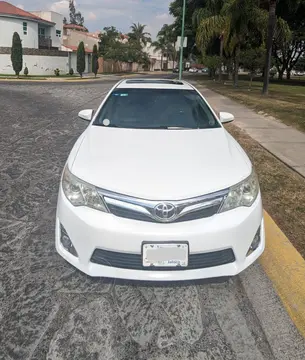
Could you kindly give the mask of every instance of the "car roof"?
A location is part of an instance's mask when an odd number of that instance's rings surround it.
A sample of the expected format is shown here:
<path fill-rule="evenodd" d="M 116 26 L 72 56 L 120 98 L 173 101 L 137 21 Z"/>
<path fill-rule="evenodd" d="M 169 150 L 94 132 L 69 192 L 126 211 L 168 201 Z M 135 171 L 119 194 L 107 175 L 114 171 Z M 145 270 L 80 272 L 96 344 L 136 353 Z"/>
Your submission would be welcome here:
<path fill-rule="evenodd" d="M 116 87 L 118 89 L 130 88 L 143 89 L 167 89 L 188 90 L 194 90 L 194 88 L 188 83 L 182 80 L 168 79 L 146 78 L 133 78 L 131 79 L 127 79 L 120 81 Z"/>

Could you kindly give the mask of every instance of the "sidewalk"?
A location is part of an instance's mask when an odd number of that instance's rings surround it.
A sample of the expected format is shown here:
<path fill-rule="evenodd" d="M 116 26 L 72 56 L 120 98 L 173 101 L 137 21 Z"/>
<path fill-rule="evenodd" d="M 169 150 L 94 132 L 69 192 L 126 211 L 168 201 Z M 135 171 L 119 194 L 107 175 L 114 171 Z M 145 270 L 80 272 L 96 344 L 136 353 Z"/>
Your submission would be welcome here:
<path fill-rule="evenodd" d="M 212 91 L 201 85 L 196 84 L 198 89 L 216 111 L 223 111 L 232 113 L 235 117 L 235 124 L 246 131 L 250 136 L 261 144 L 265 148 L 286 164 L 305 177 L 305 134 L 295 129 L 284 124 L 272 117 L 266 117 L 256 113 L 252 110 L 226 97 Z"/>

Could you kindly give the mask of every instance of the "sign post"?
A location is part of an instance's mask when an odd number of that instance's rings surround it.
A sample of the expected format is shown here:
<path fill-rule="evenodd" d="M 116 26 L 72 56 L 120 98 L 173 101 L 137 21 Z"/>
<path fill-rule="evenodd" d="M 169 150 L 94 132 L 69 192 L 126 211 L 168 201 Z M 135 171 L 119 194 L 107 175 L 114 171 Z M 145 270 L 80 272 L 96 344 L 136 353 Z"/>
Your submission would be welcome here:
<path fill-rule="evenodd" d="M 185 20 L 186 4 L 186 0 L 183 0 L 183 5 L 182 22 L 181 36 L 180 43 L 180 54 L 179 71 L 179 80 L 181 80 L 182 76 L 183 58 L 184 37 L 184 35 Z"/>

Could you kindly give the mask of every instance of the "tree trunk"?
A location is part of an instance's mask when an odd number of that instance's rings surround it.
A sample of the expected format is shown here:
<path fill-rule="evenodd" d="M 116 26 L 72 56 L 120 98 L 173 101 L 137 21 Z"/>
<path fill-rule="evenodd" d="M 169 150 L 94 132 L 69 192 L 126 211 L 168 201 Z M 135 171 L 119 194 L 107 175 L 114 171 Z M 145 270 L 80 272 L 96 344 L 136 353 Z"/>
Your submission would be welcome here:
<path fill-rule="evenodd" d="M 278 78 L 279 80 L 283 80 L 283 78 L 284 70 L 282 69 L 280 70 L 278 70 Z"/>
<path fill-rule="evenodd" d="M 268 33 L 266 51 L 265 68 L 264 81 L 262 93 L 265 95 L 268 95 L 269 83 L 269 73 L 271 65 L 272 48 L 275 29 L 276 23 L 276 0 L 270 0 L 269 3 L 269 12 L 268 29 Z"/>
<path fill-rule="evenodd" d="M 163 69 L 163 53 L 161 53 L 161 72 Z"/>
<path fill-rule="evenodd" d="M 220 38 L 220 60 L 219 77 L 219 82 L 222 82 L 222 73 L 223 57 L 223 42 L 224 44 L 223 33 Z"/>
<path fill-rule="evenodd" d="M 227 67 L 228 74 L 228 78 L 229 82 L 231 80 L 233 80 L 233 71 L 232 64 L 232 60 L 230 59 Z"/>
<path fill-rule="evenodd" d="M 291 78 L 291 70 L 287 70 L 287 77 L 286 75 L 287 80 L 290 80 Z"/>
<path fill-rule="evenodd" d="M 253 89 L 252 88 L 253 78 L 253 72 L 251 72 L 250 75 L 250 79 L 249 90 Z"/>
<path fill-rule="evenodd" d="M 234 62 L 234 87 L 238 87 L 238 75 L 240 60 L 240 44 L 238 44 L 236 48 Z"/>

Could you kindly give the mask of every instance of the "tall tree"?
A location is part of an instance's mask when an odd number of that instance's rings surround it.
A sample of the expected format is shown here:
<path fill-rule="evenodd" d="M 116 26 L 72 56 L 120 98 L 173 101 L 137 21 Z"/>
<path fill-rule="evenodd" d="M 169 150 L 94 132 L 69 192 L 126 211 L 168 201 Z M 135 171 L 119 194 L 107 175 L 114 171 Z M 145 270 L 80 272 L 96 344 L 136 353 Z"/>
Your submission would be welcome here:
<path fill-rule="evenodd" d="M 70 20 L 70 24 L 73 24 L 83 26 L 84 24 L 84 18 L 80 12 L 76 12 L 76 8 L 75 5 L 74 0 L 69 0 L 69 8 L 70 14 L 69 12 Z"/>
<path fill-rule="evenodd" d="M 206 7 L 196 13 L 197 16 L 196 21 L 198 25 L 196 37 L 197 44 L 204 53 L 212 40 L 218 38 L 225 51 L 234 55 L 234 85 L 238 86 L 238 73 L 240 61 L 240 55 L 242 47 L 247 43 L 249 34 L 255 30 L 259 30 L 263 31 L 265 20 L 265 12 L 259 8 L 257 0 L 210 0 L 206 2 Z"/>
<path fill-rule="evenodd" d="M 145 29 L 146 25 L 133 23 L 130 28 L 131 28 L 131 32 L 128 34 L 130 41 L 134 41 L 135 42 L 140 46 L 144 46 L 149 42 L 151 42 L 151 34 L 147 32 L 145 32 Z"/>
<path fill-rule="evenodd" d="M 159 39 L 155 41 L 152 43 L 152 45 L 154 48 L 154 52 L 155 52 L 159 51 L 161 54 L 161 70 L 163 70 L 163 58 L 166 51 L 167 46 L 166 45 L 165 38 L 161 36 L 161 37 L 157 38 Z"/>
<path fill-rule="evenodd" d="M 289 79 L 292 70 L 298 61 L 298 60 L 305 52 L 305 0 L 279 0 L 277 6 L 276 15 L 281 19 L 286 21 L 291 31 L 291 37 L 288 39 L 281 36 L 276 33 L 274 38 L 272 54 L 274 58 L 276 67 L 278 71 L 280 80 L 282 79 L 284 72 L 287 71 L 287 78 Z"/>
<path fill-rule="evenodd" d="M 96 43 L 93 47 L 92 60 L 92 71 L 95 75 L 96 78 L 96 76 L 99 68 L 98 57 L 98 51 Z"/>
<path fill-rule="evenodd" d="M 80 75 L 82 79 L 83 74 L 85 70 L 86 63 L 85 58 L 85 50 L 84 43 L 85 42 L 81 41 L 78 46 L 77 53 L 77 71 Z"/>
<path fill-rule="evenodd" d="M 14 71 L 18 78 L 23 66 L 23 56 L 22 45 L 20 37 L 18 33 L 16 32 L 14 32 L 12 40 L 11 55 L 11 60 Z"/>
<path fill-rule="evenodd" d="M 269 10 L 268 31 L 266 47 L 266 54 L 264 72 L 264 80 L 262 93 L 265 95 L 268 95 L 269 87 L 269 73 L 271 66 L 272 49 L 274 34 L 275 34 L 276 20 L 276 6 L 277 0 L 270 0 L 269 3 Z"/>
<path fill-rule="evenodd" d="M 120 38 L 120 34 L 118 30 L 113 26 L 109 27 L 104 27 L 103 31 L 101 32 L 99 36 L 100 40 L 99 45 L 99 51 L 100 55 L 104 57 L 105 59 L 109 59 L 112 57 L 109 57 L 110 53 L 113 53 L 113 50 L 121 46 Z"/>
<path fill-rule="evenodd" d="M 173 24 L 169 25 L 168 24 L 164 24 L 161 29 L 158 33 L 157 35 L 158 39 L 156 43 L 158 49 L 163 51 L 164 55 L 166 55 L 167 59 L 173 61 L 173 66 L 174 68 L 174 63 L 177 57 L 177 52 L 175 48 L 176 35 L 175 34 L 174 30 L 174 26 Z"/>

